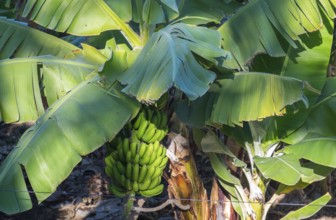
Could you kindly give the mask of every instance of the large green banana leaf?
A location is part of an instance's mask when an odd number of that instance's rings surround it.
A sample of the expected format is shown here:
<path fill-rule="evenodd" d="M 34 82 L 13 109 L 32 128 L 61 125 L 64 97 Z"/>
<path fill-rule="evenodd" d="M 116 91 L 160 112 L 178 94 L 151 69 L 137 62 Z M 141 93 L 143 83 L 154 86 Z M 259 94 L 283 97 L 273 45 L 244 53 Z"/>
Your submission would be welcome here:
<path fill-rule="evenodd" d="M 124 33 L 134 46 L 141 46 L 141 41 L 137 34 L 131 29 L 129 25 L 122 20 L 118 15 L 118 9 L 113 10 L 102 0 L 40 0 L 28 0 L 25 5 L 22 15 L 35 22 L 49 29 L 52 29 L 59 32 L 64 32 L 75 35 L 85 36 L 98 35 L 102 32 L 108 30 L 122 30 Z"/>
<path fill-rule="evenodd" d="M 35 29 L 29 27 L 24 23 L 20 23 L 6 18 L 0 17 L 0 59 L 12 58 L 21 57 L 29 57 L 43 55 L 52 55 L 61 58 L 72 55 L 74 51 L 80 51 L 79 48 L 56 37 Z"/>
<path fill-rule="evenodd" d="M 198 63 L 193 54 L 194 53 L 214 63 L 224 60 L 228 55 L 225 51 L 220 48 L 220 36 L 217 31 L 209 29 L 203 27 L 191 26 L 184 24 L 176 24 L 167 27 L 152 35 L 148 42 L 141 52 L 133 65 L 123 73 L 119 80 L 127 86 L 123 90 L 125 93 L 136 97 L 139 101 L 148 102 L 152 102 L 159 99 L 161 95 L 174 85 L 183 92 L 192 100 L 203 95 L 208 89 L 210 84 L 216 78 L 216 74 L 206 69 Z"/>
<path fill-rule="evenodd" d="M 94 65 L 87 64 L 79 61 L 61 59 L 49 56 L 41 56 L 43 57 L 25 58 L 21 58 L 5 60 L 0 61 L 0 109 L 2 120 L 7 123 L 16 122 L 20 122 L 36 120 L 44 111 L 42 96 L 45 96 L 47 100 L 46 104 L 50 105 L 69 91 L 75 86 L 86 79 L 86 78 L 91 72 L 96 71 L 97 67 Z"/>
<path fill-rule="evenodd" d="M 41 202 L 53 193 L 58 185 L 70 174 L 75 165 L 81 161 L 81 157 L 95 150 L 107 141 L 111 140 L 119 131 L 137 112 L 139 108 L 139 103 L 120 92 L 121 87 L 117 85 L 111 86 L 108 88 L 103 87 L 104 82 L 96 81 L 90 81 L 82 83 L 53 105 L 50 108 L 44 115 L 37 120 L 36 124 L 25 132 L 16 147 L 7 157 L 0 167 L 0 211 L 11 214 L 27 210 L 32 207 L 32 203 L 25 180 L 23 169 L 24 168 L 29 182 L 39 203 Z"/>
<path fill-rule="evenodd" d="M 270 74 L 247 72 L 241 72 L 235 74 L 232 78 L 219 80 L 213 84 L 207 94 L 193 102 L 189 105 L 185 102 L 177 106 L 177 115 L 185 122 L 189 124 L 198 126 L 202 124 L 224 124 L 232 126 L 237 125 L 242 126 L 244 121 L 251 121 L 260 120 L 267 117 L 275 115 L 282 115 L 286 113 L 286 106 L 291 105 L 299 101 L 307 102 L 304 94 L 305 82 L 292 78 Z"/>
<path fill-rule="evenodd" d="M 280 59 L 267 56 L 258 56 L 253 60 L 252 71 L 256 70 L 278 74 L 282 76 L 293 77 L 308 82 L 313 88 L 317 92 L 312 92 L 308 90 L 304 91 L 309 103 L 310 107 L 314 105 L 319 95 L 317 91 L 321 91 L 325 82 L 327 79 L 327 72 L 330 56 L 331 47 L 333 40 L 333 25 L 331 20 L 323 16 L 325 26 L 320 30 L 300 37 L 302 43 L 303 44 L 296 49 L 289 47 L 284 58 Z M 266 147 L 273 142 L 276 142 L 288 136 L 298 129 L 306 120 L 311 109 L 307 109 L 304 105 L 294 105 L 286 108 L 286 114 L 281 116 L 272 116 L 260 121 L 253 122 L 261 132 L 259 137 L 262 143 Z M 224 127 L 226 133 L 235 136 L 240 133 L 238 128 L 234 128 L 234 131 L 230 132 L 233 128 Z M 320 126 L 312 126 L 311 129 L 324 127 L 329 123 L 321 123 Z M 246 139 L 242 140 L 237 140 L 244 142 L 249 140 Z M 242 139 L 241 135 L 238 139 Z M 325 117 L 327 114 L 323 114 Z"/>
<path fill-rule="evenodd" d="M 319 29 L 323 26 L 320 10 L 326 10 L 329 16 L 334 17 L 335 15 L 333 6 L 336 6 L 336 2 L 329 0 L 284 0 L 280 1 L 276 0 L 253 0 L 240 10 L 218 29 L 223 38 L 222 44 L 224 48 L 232 53 L 234 58 L 228 65 L 232 68 L 245 68 L 246 63 L 258 53 L 266 53 L 272 56 L 277 57 L 286 55 L 279 39 L 284 38 L 292 47 L 296 48 L 297 44 L 298 36 L 306 33 L 315 31 Z M 282 37 L 276 36 L 277 31 Z"/>

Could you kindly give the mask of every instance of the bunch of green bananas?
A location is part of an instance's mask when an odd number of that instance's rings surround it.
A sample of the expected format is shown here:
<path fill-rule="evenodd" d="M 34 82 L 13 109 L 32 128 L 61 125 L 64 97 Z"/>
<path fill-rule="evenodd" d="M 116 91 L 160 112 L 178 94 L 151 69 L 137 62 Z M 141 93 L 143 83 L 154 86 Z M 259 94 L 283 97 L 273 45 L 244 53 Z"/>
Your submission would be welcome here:
<path fill-rule="evenodd" d="M 105 158 L 106 165 L 105 170 L 106 174 L 111 177 L 113 181 L 109 188 L 110 191 L 115 195 L 121 197 L 131 193 L 138 193 L 146 197 L 151 197 L 159 194 L 163 191 L 164 187 L 161 181 L 162 173 L 168 161 L 168 157 L 166 157 L 166 148 L 157 141 L 147 144 L 143 142 L 135 141 L 131 141 L 127 138 L 119 138 L 116 150 L 112 151 L 110 155 Z"/>
<path fill-rule="evenodd" d="M 165 112 L 163 111 L 154 111 L 149 108 L 143 108 L 139 113 L 135 119 L 133 125 L 133 131 L 137 139 L 138 139 L 147 143 L 153 143 L 156 141 L 160 141 L 166 136 L 168 128 L 167 125 L 167 116 Z"/>

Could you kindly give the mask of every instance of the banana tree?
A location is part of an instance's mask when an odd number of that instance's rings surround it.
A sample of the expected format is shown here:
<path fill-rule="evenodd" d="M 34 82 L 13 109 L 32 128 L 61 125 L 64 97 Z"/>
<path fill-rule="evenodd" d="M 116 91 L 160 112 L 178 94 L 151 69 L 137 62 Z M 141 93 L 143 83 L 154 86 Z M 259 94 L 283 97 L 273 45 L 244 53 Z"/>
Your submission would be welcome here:
<path fill-rule="evenodd" d="M 228 172 L 225 164 L 231 161 L 242 170 L 250 185 L 250 200 L 259 201 L 263 200 L 268 180 L 273 179 L 287 186 L 295 186 L 300 183 L 308 184 L 323 178 L 333 163 L 323 164 L 309 153 L 304 157 L 313 164 L 300 164 L 300 150 L 312 142 L 316 148 L 322 143 L 327 143 L 326 151 L 331 149 L 330 127 L 319 124 L 316 118 L 319 114 L 332 99 L 333 95 L 325 73 L 331 46 L 330 19 L 334 17 L 335 2 L 327 0 L 288 0 L 279 2 L 275 0 L 255 0 L 247 2 L 213 0 L 178 1 L 130 0 L 124 1 L 82 0 L 47 0 L 41 1 L 27 0 L 19 10 L 19 16 L 48 29 L 67 34 L 64 39 L 52 36 L 23 23 L 0 17 L 0 119 L 7 123 L 37 120 L 34 126 L 27 130 L 13 151 L 0 166 L 0 211 L 10 214 L 25 211 L 33 206 L 27 188 L 30 184 L 39 203 L 46 199 L 68 175 L 81 158 L 114 138 L 121 129 L 135 117 L 142 104 L 152 105 L 173 86 L 177 89 L 179 96 L 176 112 L 184 122 L 194 127 L 212 126 L 222 130 L 225 134 L 242 142 L 242 146 L 249 156 L 249 164 L 229 152 L 211 133 L 202 142 L 202 148 L 209 156 L 225 190 L 236 200 L 247 200 L 240 180 Z M 279 164 L 278 161 L 290 161 L 296 168 L 291 182 L 285 181 L 274 172 L 269 173 L 263 164 Z M 235 206 L 235 210 L 244 218 L 260 218 L 267 209 L 257 202 L 258 208 Z M 308 129 L 318 124 L 323 127 L 322 132 L 313 132 Z M 227 161 L 212 153 L 219 153 L 229 156 Z M 263 188 L 252 177 L 259 175 Z M 317 176 L 313 171 L 321 169 L 325 172 Z M 269 55 L 253 57 L 261 52 Z M 334 111 L 328 111 L 327 120 Z M 76 46 L 84 39 L 86 43 Z M 288 148 L 283 143 L 291 144 Z M 326 139 L 320 140 L 322 134 Z M 241 70 L 245 72 L 233 73 Z M 304 173 L 299 175 L 298 170 Z"/>

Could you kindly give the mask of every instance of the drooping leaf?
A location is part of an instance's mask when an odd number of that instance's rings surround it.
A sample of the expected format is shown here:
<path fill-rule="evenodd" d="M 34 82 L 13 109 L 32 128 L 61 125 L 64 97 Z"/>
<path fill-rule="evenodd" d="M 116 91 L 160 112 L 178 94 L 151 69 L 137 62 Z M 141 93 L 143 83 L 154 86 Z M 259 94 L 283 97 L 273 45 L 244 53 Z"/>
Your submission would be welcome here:
<path fill-rule="evenodd" d="M 303 158 L 311 161 L 315 163 L 323 165 L 323 166 L 336 167 L 336 147 L 335 149 L 336 139 L 334 138 L 317 138 L 315 139 L 305 140 L 300 142 L 293 145 L 288 146 L 284 148 L 284 152 L 288 154 L 293 154 L 297 156 L 295 157 Z"/>
<path fill-rule="evenodd" d="M 282 115 L 286 113 L 286 106 L 291 105 L 299 101 L 306 103 L 306 98 L 303 94 L 305 83 L 299 80 L 292 78 L 279 76 L 271 74 L 247 72 L 242 72 L 234 74 L 233 78 L 219 80 L 214 83 L 206 95 L 192 102 L 188 107 L 186 103 L 180 104 L 177 109 L 177 114 L 183 121 L 192 125 L 194 120 L 199 124 L 224 124 L 232 126 L 237 125 L 242 126 L 243 121 L 251 121 L 260 120 L 267 117 L 277 115 Z"/>
<path fill-rule="evenodd" d="M 32 204 L 25 181 L 21 166 L 23 166 L 35 195 L 40 203 L 54 192 L 56 188 L 70 173 L 76 164 L 80 162 L 81 157 L 95 150 L 107 141 L 111 140 L 128 121 L 135 115 L 139 108 L 139 104 L 134 100 L 126 96 L 120 92 L 121 87 L 117 85 L 106 87 L 102 86 L 102 82 L 89 81 L 82 83 L 53 105 L 50 108 L 36 123 L 36 124 L 26 131 L 13 151 L 7 157 L 0 167 L 0 211 L 10 214 L 24 211 L 31 208 Z"/>
<path fill-rule="evenodd" d="M 317 213 L 321 208 L 329 202 L 332 197 L 331 196 L 329 193 L 326 193 L 326 194 L 317 199 L 303 207 L 295 211 L 292 211 L 282 218 L 280 219 L 282 220 L 301 219 L 305 219 L 310 217 Z"/>
<path fill-rule="evenodd" d="M 13 58 L 26 57 L 30 57 L 42 55 L 52 55 L 61 58 L 71 55 L 75 51 L 80 51 L 79 48 L 56 37 L 35 29 L 29 27 L 24 23 L 20 23 L 6 18 L 0 17 L 0 59 Z"/>
<path fill-rule="evenodd" d="M 33 121 L 37 119 L 44 111 L 42 96 L 45 96 L 49 105 L 64 95 L 75 86 L 86 79 L 86 76 L 97 68 L 96 66 L 80 62 L 80 61 L 65 60 L 49 56 L 41 56 L 43 57 L 25 58 L 20 58 L 0 61 L 0 111 L 2 116 L 2 120 L 7 123 L 16 122 Z"/>
<path fill-rule="evenodd" d="M 227 165 L 225 165 L 224 161 L 217 155 L 214 153 L 209 153 L 209 158 L 212 166 L 215 172 L 218 176 L 218 177 L 227 182 L 231 184 L 238 185 L 240 185 L 240 182 L 238 178 L 232 175 L 228 169 Z"/>
<path fill-rule="evenodd" d="M 283 156 L 265 157 L 261 157 L 255 156 L 254 161 L 259 170 L 265 178 L 269 178 L 286 185 L 294 185 L 299 182 L 301 178 L 305 176 L 309 176 L 313 174 L 313 172 L 311 169 L 307 169 L 301 166 L 299 160 L 297 156 L 289 155 L 281 155 Z"/>
<path fill-rule="evenodd" d="M 134 46 L 141 46 L 141 41 L 135 32 L 131 29 L 129 25 L 122 20 L 117 14 L 117 10 L 113 11 L 103 0 L 56 0 L 50 1 L 44 0 L 40 1 L 32 0 L 28 0 L 25 5 L 22 15 L 45 27 L 59 32 L 64 32 L 75 35 L 86 36 L 98 35 L 107 30 L 122 30 Z"/>
<path fill-rule="evenodd" d="M 219 140 L 219 139 L 213 132 L 209 131 L 208 131 L 206 135 L 203 138 L 201 142 L 202 150 L 203 152 L 210 153 L 214 153 L 223 154 L 229 156 L 232 160 L 233 164 L 238 167 L 245 167 L 246 165 L 243 161 L 239 160 L 231 151 L 227 146 L 225 146 L 223 142 Z"/>
<path fill-rule="evenodd" d="M 280 1 L 274 0 L 256 0 L 251 1 L 220 27 L 219 31 L 222 35 L 223 39 L 222 43 L 224 48 L 232 53 L 234 58 L 230 64 L 230 68 L 245 68 L 246 63 L 258 53 L 266 53 L 272 56 L 277 57 L 286 55 L 278 37 L 276 31 L 293 47 L 297 47 L 298 36 L 306 33 L 315 31 L 321 28 L 323 24 L 319 9 L 323 8 L 329 12 L 334 11 L 332 6 L 336 6 L 336 2 L 332 1 L 324 1 L 322 7 L 315 1 L 287 0 Z M 330 13 L 328 14 L 334 16 L 334 14 Z"/>
<path fill-rule="evenodd" d="M 220 48 L 220 38 L 217 31 L 208 29 L 203 27 L 190 26 L 183 24 L 176 24 L 167 27 L 153 34 L 133 65 L 121 76 L 120 81 L 127 86 L 123 90 L 125 93 L 136 97 L 139 101 L 152 102 L 159 99 L 161 95 L 169 89 L 173 85 L 182 91 L 192 100 L 204 94 L 208 89 L 210 84 L 215 78 L 215 74 L 204 68 L 198 63 L 193 54 L 194 53 L 212 62 L 216 63 L 218 59 L 224 59 L 227 55 L 225 51 Z"/>

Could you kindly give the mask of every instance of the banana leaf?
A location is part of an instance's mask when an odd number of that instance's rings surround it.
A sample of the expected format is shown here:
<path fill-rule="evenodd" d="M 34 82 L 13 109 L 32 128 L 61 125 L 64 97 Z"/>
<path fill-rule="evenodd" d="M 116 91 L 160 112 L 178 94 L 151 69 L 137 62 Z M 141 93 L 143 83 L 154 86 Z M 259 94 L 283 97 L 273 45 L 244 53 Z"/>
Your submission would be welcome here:
<path fill-rule="evenodd" d="M 128 22 L 132 20 L 135 22 L 140 23 L 139 13 L 140 13 L 144 23 L 151 25 L 154 24 L 166 23 L 170 21 L 179 16 L 179 9 L 181 6 L 183 1 L 171 0 L 162 0 L 158 1 L 154 0 L 149 0 L 139 1 L 137 2 L 130 0 L 119 1 L 109 0 L 104 1 L 115 11 L 118 11 L 118 16 L 124 20 Z M 139 12 L 137 6 L 138 2 L 140 2 L 141 6 L 139 9 L 143 9 Z"/>
<path fill-rule="evenodd" d="M 29 57 L 44 55 L 52 55 L 61 58 L 72 55 L 74 51 L 80 52 L 81 50 L 77 47 L 61 39 L 38 30 L 27 26 L 27 24 L 2 17 L 0 17 L 0 59 L 12 58 Z"/>
<path fill-rule="evenodd" d="M 120 83 L 127 85 L 123 90 L 125 93 L 135 97 L 140 101 L 150 103 L 159 99 L 161 95 L 167 91 L 173 85 L 186 94 L 191 101 L 203 95 L 208 89 L 210 84 L 216 78 L 216 74 L 204 68 L 198 63 L 193 54 L 194 53 L 214 63 L 222 62 L 228 55 L 225 51 L 220 48 L 220 36 L 217 31 L 209 29 L 203 27 L 191 26 L 184 24 L 176 24 L 167 27 L 153 34 L 145 46 L 132 66 L 124 72 L 120 78 Z"/>
<path fill-rule="evenodd" d="M 332 167 L 336 168 L 336 147 L 335 149 L 336 138 L 324 138 L 320 137 L 322 138 L 318 138 L 307 140 L 305 140 L 295 144 L 288 146 L 284 148 L 284 152 L 287 154 L 292 154 L 297 156 L 295 157 L 303 158 L 305 159 L 324 166 Z"/>
<path fill-rule="evenodd" d="M 21 58 L 5 60 L 0 61 L 0 109 L 2 120 L 6 123 L 32 121 L 36 120 L 44 111 L 42 96 L 45 96 L 47 100 L 47 104 L 51 105 L 55 101 L 63 96 L 74 87 L 86 79 L 91 72 L 96 71 L 97 67 L 94 65 L 87 64 L 79 61 L 61 59 L 50 56 L 40 56 L 42 57 L 25 58 Z"/>
<path fill-rule="evenodd" d="M 301 166 L 298 156 L 292 155 L 280 155 L 282 156 L 266 157 L 261 157 L 255 156 L 254 161 L 259 170 L 265 178 L 268 178 L 289 186 L 294 185 L 300 181 L 300 179 L 304 179 L 313 175 L 313 170 Z"/>
<path fill-rule="evenodd" d="M 266 53 L 274 57 L 285 56 L 286 54 L 281 44 L 281 40 L 285 39 L 292 47 L 297 48 L 299 38 L 297 36 L 318 30 L 323 27 L 323 21 L 320 12 L 321 9 L 327 11 L 328 15 L 333 18 L 335 14 L 333 9 L 336 5 L 336 1 L 326 0 L 321 1 L 311 0 L 304 1 L 300 0 L 285 0 L 281 1 L 275 0 L 255 0 L 250 2 L 235 14 L 218 29 L 223 38 L 222 44 L 223 48 L 231 52 L 234 58 L 227 65 L 234 69 L 246 69 L 245 65 L 257 54 L 262 53 Z M 276 35 L 277 31 L 281 36 Z"/>
<path fill-rule="evenodd" d="M 335 101 L 336 93 L 336 78 L 328 78 L 325 85 L 322 90 L 321 94 L 315 104 L 310 111 L 307 118 L 304 122 L 297 130 L 283 140 L 287 143 L 294 144 L 299 142 L 302 140 L 325 137 L 326 138 L 335 136 L 335 131 L 336 127 L 334 121 L 336 115 L 335 111 L 336 107 Z"/>
<path fill-rule="evenodd" d="M 252 66 L 252 70 L 259 70 L 267 72 L 271 72 L 282 76 L 293 77 L 308 82 L 316 92 L 313 92 L 306 90 L 305 94 L 308 100 L 310 108 L 306 108 L 302 105 L 296 105 L 287 107 L 286 110 L 287 114 L 280 116 L 275 116 L 269 117 L 261 121 L 254 122 L 254 124 L 260 128 L 262 134 L 260 134 L 262 144 L 266 146 L 287 137 L 293 133 L 304 124 L 311 110 L 311 108 L 319 97 L 319 95 L 327 79 L 327 71 L 329 63 L 331 47 L 333 40 L 333 25 L 331 20 L 323 16 L 325 27 L 324 27 L 318 31 L 301 36 L 300 39 L 303 44 L 296 49 L 288 46 L 287 55 L 283 58 L 274 58 L 264 55 L 256 57 L 253 61 Z M 324 123 L 324 128 L 326 123 Z"/>
<path fill-rule="evenodd" d="M 311 162 L 305 162 L 307 163 L 302 163 L 303 168 L 311 169 L 313 172 L 313 174 L 308 176 L 304 176 L 299 182 L 294 185 L 290 186 L 282 184 L 281 183 L 277 189 L 276 194 L 286 194 L 296 189 L 303 189 L 309 185 L 310 184 L 314 182 L 320 181 L 326 178 L 334 169 L 335 168 L 325 166 Z"/>
<path fill-rule="evenodd" d="M 191 1 L 187 0 L 183 0 L 180 9 L 180 14 L 177 20 L 185 23 L 197 25 L 206 24 L 212 22 L 216 24 L 219 24 L 225 20 L 240 8 L 243 6 L 243 3 L 236 1 L 226 1 L 225 3 L 221 0 L 195 0 Z"/>
<path fill-rule="evenodd" d="M 127 122 L 135 116 L 139 108 L 139 104 L 134 100 L 120 92 L 121 87 L 117 84 L 108 87 L 104 87 L 104 81 L 87 81 L 82 83 L 57 102 L 52 105 L 48 111 L 37 120 L 36 124 L 26 131 L 15 148 L 6 158 L 0 167 L 0 211 L 9 214 L 25 211 L 33 207 L 27 184 L 30 184 L 34 194 L 40 203 L 53 193 L 58 185 L 69 175 L 74 167 L 81 161 L 81 157 L 97 149 L 104 143 L 112 139 Z M 25 179 L 24 170 L 27 176 Z"/>
<path fill-rule="evenodd" d="M 213 84 L 207 94 L 191 103 L 189 106 L 187 102 L 180 103 L 177 107 L 177 113 L 181 120 L 193 126 L 195 121 L 199 127 L 200 124 L 225 124 L 231 126 L 237 125 L 242 126 L 244 121 L 251 121 L 260 120 L 267 117 L 277 115 L 282 115 L 286 113 L 286 106 L 301 101 L 308 103 L 304 94 L 305 82 L 292 78 L 279 76 L 271 74 L 247 72 L 235 73 L 232 78 L 218 80 Z"/>
<path fill-rule="evenodd" d="M 75 35 L 86 36 L 98 35 L 107 30 L 122 30 L 124 33 L 134 46 L 141 46 L 141 41 L 136 33 L 131 29 L 129 25 L 122 20 L 118 15 L 118 9 L 113 10 L 102 0 L 56 0 L 50 1 L 44 0 L 40 1 L 34 0 L 28 0 L 25 4 L 22 16 L 27 18 L 47 28 L 60 32 L 64 32 Z"/>
<path fill-rule="evenodd" d="M 331 199 L 332 198 L 330 194 L 328 193 L 326 193 L 326 194 L 317 199 L 303 207 L 297 210 L 289 212 L 287 215 L 280 219 L 282 220 L 301 219 L 305 219 L 311 217 L 315 214 L 328 203 Z"/>

